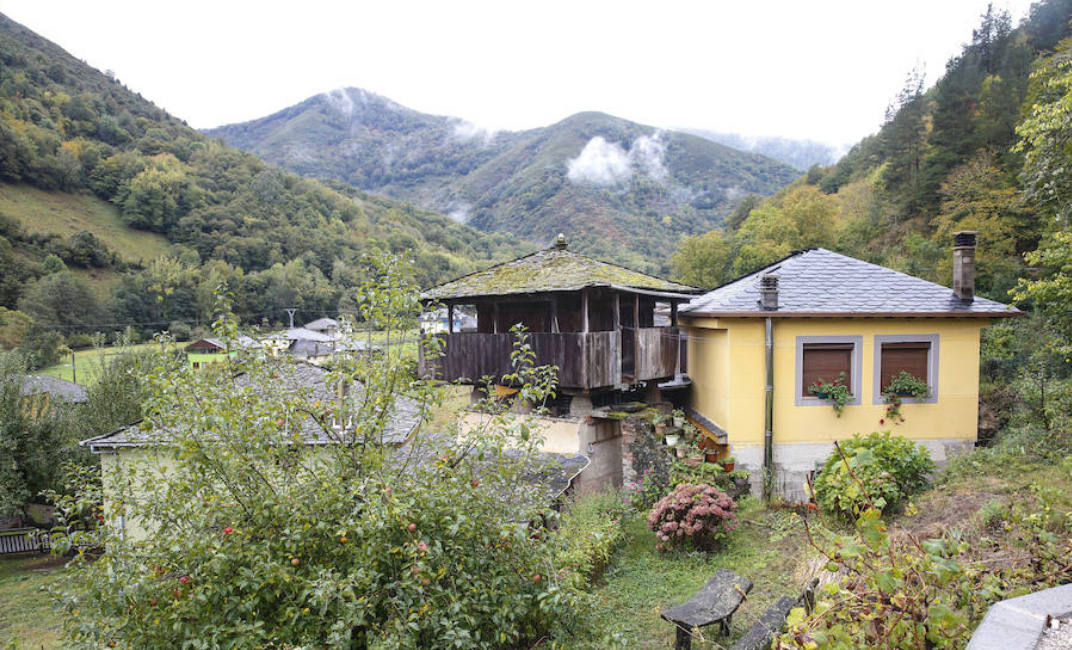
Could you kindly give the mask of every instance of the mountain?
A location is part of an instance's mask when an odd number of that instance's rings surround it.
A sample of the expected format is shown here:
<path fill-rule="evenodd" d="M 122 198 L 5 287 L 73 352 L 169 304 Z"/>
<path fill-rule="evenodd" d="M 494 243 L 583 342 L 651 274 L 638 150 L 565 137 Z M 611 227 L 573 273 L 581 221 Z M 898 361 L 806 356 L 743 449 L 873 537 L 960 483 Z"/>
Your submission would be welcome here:
<path fill-rule="evenodd" d="M 897 94 L 879 131 L 854 145 L 835 165 L 810 168 L 807 174 L 766 200 L 744 202 L 725 228 L 686 240 L 673 259 L 675 280 L 711 286 L 763 266 L 799 248 L 822 246 L 946 285 L 950 285 L 952 233 L 965 230 L 978 232 L 976 291 L 980 295 L 1007 303 L 1012 289 L 1043 272 L 1025 260 L 1025 254 L 1050 247 L 1067 228 L 1072 211 L 1068 123 L 1072 125 L 1066 76 L 1072 59 L 1072 0 L 1043 0 L 1032 5 L 1029 15 L 1015 27 L 1008 12 L 988 8 L 960 53 L 947 63 L 944 73 L 930 89 L 914 74 Z"/>
<path fill-rule="evenodd" d="M 0 14 L 0 308 L 26 310 L 38 327 L 70 335 L 99 329 L 118 330 L 130 324 L 150 333 L 172 324 L 211 323 L 213 287 L 226 279 L 241 314 L 252 320 L 279 320 L 285 307 L 298 307 L 300 319 L 353 310 L 353 288 L 365 278 L 364 253 L 405 253 L 414 258 L 418 280 L 426 286 L 531 250 L 531 245 L 510 237 L 486 234 L 434 212 L 336 183 L 332 186 L 282 170 L 198 132 L 111 77 L 74 58 L 57 45 Z M 91 318 L 55 301 L 60 284 L 93 303 Z"/>
<path fill-rule="evenodd" d="M 665 271 L 668 255 L 682 235 L 700 233 L 720 224 L 740 197 L 753 193 L 768 195 L 794 179 L 799 173 L 789 166 L 759 155 L 741 152 L 693 135 L 660 130 L 601 113 L 579 113 L 547 127 L 514 132 L 490 132 L 458 118 L 420 113 L 357 87 L 325 92 L 262 119 L 206 130 L 207 134 L 298 173 L 346 182 L 360 189 L 444 212 L 485 232 L 507 233 L 544 243 L 564 231 L 578 249 L 650 271 Z"/>
<path fill-rule="evenodd" d="M 775 136 L 746 136 L 734 133 L 727 133 L 701 129 L 683 128 L 679 130 L 743 151 L 757 153 L 779 161 L 802 171 L 808 170 L 814 165 L 827 166 L 836 162 L 843 150 L 839 147 L 815 141 L 786 138 Z"/>

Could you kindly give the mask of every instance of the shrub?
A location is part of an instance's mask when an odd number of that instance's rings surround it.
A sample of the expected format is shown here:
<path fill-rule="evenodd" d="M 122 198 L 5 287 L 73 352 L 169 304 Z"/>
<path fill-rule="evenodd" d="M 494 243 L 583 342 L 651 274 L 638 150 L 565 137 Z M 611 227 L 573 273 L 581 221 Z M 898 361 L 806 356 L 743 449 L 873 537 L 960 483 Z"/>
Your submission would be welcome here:
<path fill-rule="evenodd" d="M 361 386 L 324 404 L 309 390 L 295 391 L 287 377 L 301 368 L 292 362 L 241 354 L 195 372 L 176 355 L 165 357 L 147 375 L 150 390 L 142 426 L 153 451 L 116 467 L 106 488 L 105 524 L 89 535 L 108 551 L 93 562 L 82 556 L 71 562 L 60 593 L 68 647 L 138 647 L 321 648 L 526 647 L 551 643 L 586 611 L 585 596 L 557 581 L 556 537 L 533 528 L 546 505 L 531 482 L 540 436 L 527 423 L 486 400 L 489 417 L 474 431 L 451 430 L 449 435 L 420 432 L 403 448 L 382 444 L 404 387 L 414 413 L 426 413 L 437 400 L 436 385 L 398 381 L 403 354 L 390 348 L 381 355 L 343 358 L 327 379 L 332 382 L 362 378 Z M 391 268 L 361 287 L 366 314 L 414 313 L 420 308 L 416 291 L 399 286 Z M 333 437 L 335 444 L 305 445 L 297 426 Z M 234 338 L 235 317 L 224 311 L 217 323 L 217 336 Z M 122 535 L 117 523 L 120 516 L 144 534 Z M 351 429 L 335 429 L 330 420 L 355 422 Z"/>
<path fill-rule="evenodd" d="M 639 511 L 647 510 L 655 503 L 664 497 L 670 491 L 670 486 L 661 479 L 661 475 L 652 468 L 647 468 L 641 473 L 637 481 L 629 484 L 626 495 L 626 501 L 631 507 Z"/>
<path fill-rule="evenodd" d="M 579 589 L 583 589 L 600 574 L 623 535 L 621 520 L 624 514 L 622 496 L 617 492 L 602 492 L 576 498 L 569 502 L 561 518 L 560 527 L 556 534 L 557 544 L 556 560 L 559 581 L 564 585 Z"/>
<path fill-rule="evenodd" d="M 927 476 L 935 467 L 926 449 L 900 436 L 876 432 L 864 437 L 858 434 L 849 440 L 843 441 L 827 459 L 814 484 L 815 491 L 819 504 L 827 511 L 844 516 L 856 516 L 868 502 L 883 511 L 897 508 L 908 496 L 927 485 Z"/>
<path fill-rule="evenodd" d="M 710 550 L 716 547 L 724 536 L 737 528 L 736 514 L 738 506 L 730 496 L 712 485 L 681 484 L 655 505 L 648 517 L 648 526 L 658 537 L 656 548 L 660 550 L 673 548 L 680 543 L 687 543 L 700 550 Z"/>
<path fill-rule="evenodd" d="M 675 461 L 671 470 L 670 489 L 679 485 L 688 483 L 713 485 L 731 496 L 736 500 L 751 490 L 748 482 L 749 474 L 746 470 L 735 470 L 728 473 L 719 463 L 699 463 L 693 466 L 685 462 Z"/>

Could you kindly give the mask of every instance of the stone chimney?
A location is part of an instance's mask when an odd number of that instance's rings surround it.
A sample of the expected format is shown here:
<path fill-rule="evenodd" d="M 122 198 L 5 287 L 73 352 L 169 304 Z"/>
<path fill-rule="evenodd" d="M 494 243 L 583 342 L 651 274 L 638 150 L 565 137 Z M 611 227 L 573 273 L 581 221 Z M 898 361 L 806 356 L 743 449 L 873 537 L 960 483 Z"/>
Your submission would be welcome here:
<path fill-rule="evenodd" d="M 759 302 L 760 306 L 763 311 L 776 311 L 778 308 L 778 291 L 779 275 L 771 273 L 761 276 L 760 281 L 760 298 Z"/>
<path fill-rule="evenodd" d="M 555 239 L 554 244 L 554 248 L 558 250 L 566 250 L 568 245 L 566 237 L 563 233 L 559 233 Z"/>
<path fill-rule="evenodd" d="M 957 297 L 966 302 L 971 302 L 974 298 L 976 264 L 975 260 L 976 242 L 977 231 L 961 231 L 954 233 L 953 264 L 953 290 Z"/>

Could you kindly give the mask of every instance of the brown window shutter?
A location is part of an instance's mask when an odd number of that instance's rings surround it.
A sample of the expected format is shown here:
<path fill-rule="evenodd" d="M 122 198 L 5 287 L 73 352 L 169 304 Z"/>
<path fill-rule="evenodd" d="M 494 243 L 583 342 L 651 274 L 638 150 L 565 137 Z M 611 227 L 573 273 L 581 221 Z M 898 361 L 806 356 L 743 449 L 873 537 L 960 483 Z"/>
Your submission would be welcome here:
<path fill-rule="evenodd" d="M 908 343 L 882 343 L 880 379 L 881 383 L 880 390 L 885 388 L 902 371 L 906 371 L 915 377 L 925 382 L 929 382 L 928 371 L 928 360 L 930 349 L 930 342 L 912 342 Z"/>
<path fill-rule="evenodd" d="M 802 373 L 802 380 L 801 384 L 802 396 L 813 396 L 808 387 L 820 380 L 827 384 L 837 380 L 843 372 L 845 377 L 845 383 L 852 388 L 852 369 L 851 364 L 853 347 L 851 343 L 845 344 L 804 344 L 803 348 Z"/>

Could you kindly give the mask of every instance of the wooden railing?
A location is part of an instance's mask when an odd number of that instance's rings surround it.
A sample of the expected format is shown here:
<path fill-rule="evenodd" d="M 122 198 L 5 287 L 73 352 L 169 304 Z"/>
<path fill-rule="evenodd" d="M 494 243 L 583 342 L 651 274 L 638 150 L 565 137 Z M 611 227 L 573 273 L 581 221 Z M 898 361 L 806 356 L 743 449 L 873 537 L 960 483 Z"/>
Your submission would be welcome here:
<path fill-rule="evenodd" d="M 642 381 L 670 377 L 674 376 L 677 371 L 679 336 L 677 328 L 671 327 L 661 327 L 659 328 L 642 328 L 636 331 L 635 380 Z"/>
<path fill-rule="evenodd" d="M 600 332 L 536 333 L 529 334 L 528 342 L 535 356 L 535 366 L 553 365 L 559 368 L 558 385 L 567 388 L 592 388 L 616 386 L 621 382 L 621 334 L 615 331 Z M 477 382 L 487 375 L 497 380 L 514 371 L 510 360 L 517 338 L 510 333 L 492 334 L 466 332 L 438 335 L 444 342 L 444 356 L 437 358 L 427 359 L 422 348 L 420 359 L 420 372 L 422 377 L 433 377 L 450 381 L 466 380 L 470 382 Z"/>

